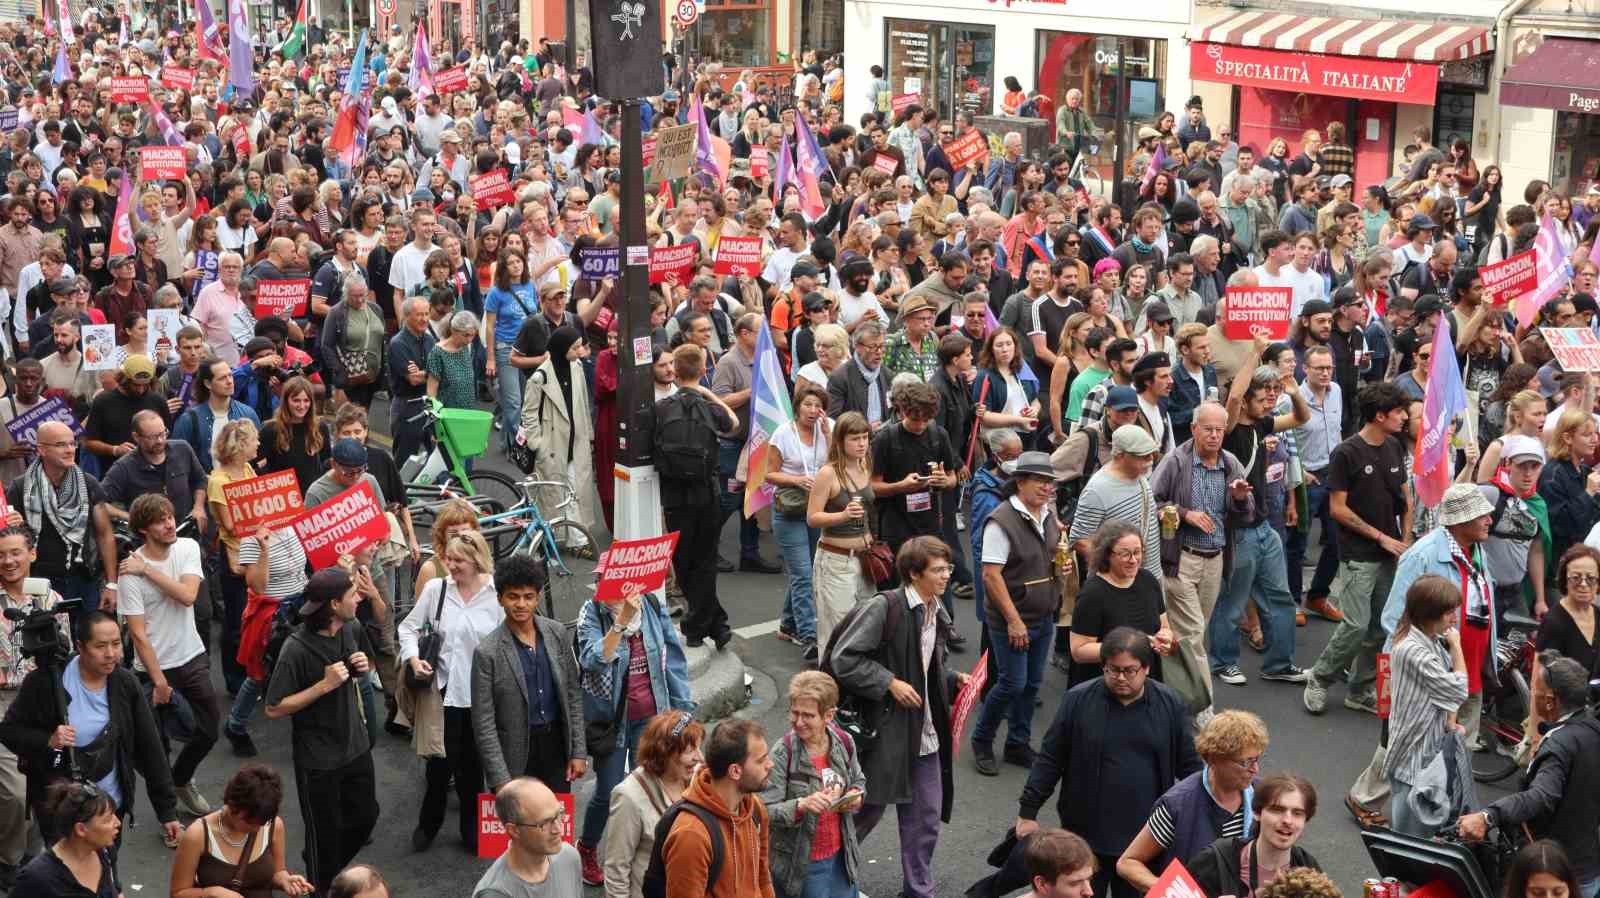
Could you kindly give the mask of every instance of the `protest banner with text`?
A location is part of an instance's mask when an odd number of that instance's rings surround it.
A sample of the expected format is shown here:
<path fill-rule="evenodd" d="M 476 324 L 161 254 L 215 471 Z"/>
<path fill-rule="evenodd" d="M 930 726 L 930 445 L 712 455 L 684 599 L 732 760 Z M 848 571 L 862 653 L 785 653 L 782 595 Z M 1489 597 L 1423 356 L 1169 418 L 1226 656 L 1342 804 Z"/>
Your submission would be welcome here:
<path fill-rule="evenodd" d="M 266 280 L 258 282 L 258 286 L 255 315 L 258 319 L 271 316 L 286 317 L 305 316 L 308 306 L 311 283 L 310 279 L 300 279 Z"/>
<path fill-rule="evenodd" d="M 12 420 L 5 422 L 5 426 L 15 444 L 33 446 L 37 444 L 37 431 L 42 424 L 51 421 L 55 421 L 66 424 L 76 433 L 81 433 L 81 428 L 64 400 L 59 397 L 51 397 L 30 409 L 17 414 Z"/>
<path fill-rule="evenodd" d="M 142 76 L 113 76 L 111 80 L 111 98 L 114 103 L 126 103 L 143 104 L 149 100 L 148 80 Z"/>
<path fill-rule="evenodd" d="M 469 78 L 465 66 L 456 66 L 441 71 L 434 76 L 434 89 L 441 95 L 459 92 L 467 89 Z"/>
<path fill-rule="evenodd" d="M 515 196 L 504 171 L 498 170 L 469 178 L 471 193 L 479 208 L 491 210 L 513 204 L 515 200 Z"/>
<path fill-rule="evenodd" d="M 186 152 L 183 146 L 152 146 L 144 146 L 138 150 L 142 177 L 146 181 L 154 181 L 183 179 L 187 177 L 187 167 Z"/>
<path fill-rule="evenodd" d="M 364 479 L 357 484 L 293 520 L 292 526 L 314 570 L 334 566 L 341 555 L 352 555 L 387 538 L 390 531 L 384 510 L 370 482 Z"/>
<path fill-rule="evenodd" d="M 961 168 L 972 162 L 979 161 L 987 157 L 989 149 L 986 137 L 981 131 L 975 129 L 943 146 L 947 157 L 954 168 Z"/>
<path fill-rule="evenodd" d="M 164 88 L 192 91 L 194 86 L 195 70 L 171 65 L 164 65 L 160 73 L 160 82 Z"/>
<path fill-rule="evenodd" d="M 1536 288 L 1538 281 L 1536 251 L 1531 249 L 1498 262 L 1482 266 L 1477 269 L 1483 283 L 1483 297 L 1492 305 L 1504 304 Z"/>
<path fill-rule="evenodd" d="M 649 283 L 654 284 L 666 282 L 677 284 L 686 284 L 693 269 L 693 264 L 699 253 L 699 244 L 692 242 L 665 247 L 658 246 L 649 248 Z"/>
<path fill-rule="evenodd" d="M 1226 290 L 1223 326 L 1224 336 L 1230 340 L 1252 340 L 1258 333 L 1276 341 L 1287 339 L 1292 301 L 1292 287 L 1231 287 Z"/>
<path fill-rule="evenodd" d="M 478 795 L 478 829 L 477 850 L 479 859 L 497 859 L 509 849 L 509 833 L 498 816 L 493 792 L 483 792 Z M 562 841 L 574 845 L 575 796 L 569 792 L 556 792 L 555 796 L 565 810 L 562 826 Z"/>
<path fill-rule="evenodd" d="M 262 524 L 275 527 L 302 514 L 303 502 L 295 470 L 287 469 L 258 477 L 228 483 L 223 486 L 223 492 L 232 522 L 232 531 L 241 536 L 253 536 Z"/>
<path fill-rule="evenodd" d="M 672 554 L 679 537 L 678 532 L 674 531 L 658 537 L 635 540 L 615 541 L 600 561 L 598 573 L 599 579 L 595 599 L 604 602 L 619 602 L 630 592 L 641 594 L 655 591 L 663 586 L 672 561 Z"/>
<path fill-rule="evenodd" d="M 762 244 L 760 236 L 748 237 L 723 237 L 718 243 L 714 270 L 716 274 L 755 277 L 760 274 L 762 263 L 761 256 Z"/>
<path fill-rule="evenodd" d="M 1590 328 L 1550 328 L 1540 327 L 1540 332 L 1563 371 L 1588 372 L 1600 371 L 1600 338 Z"/>

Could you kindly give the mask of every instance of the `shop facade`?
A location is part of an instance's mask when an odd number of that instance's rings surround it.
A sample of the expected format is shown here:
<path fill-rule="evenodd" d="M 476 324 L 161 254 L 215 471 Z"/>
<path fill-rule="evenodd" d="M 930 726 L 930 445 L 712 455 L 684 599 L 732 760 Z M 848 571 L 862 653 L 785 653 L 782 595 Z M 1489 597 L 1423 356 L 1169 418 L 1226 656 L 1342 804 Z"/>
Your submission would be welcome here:
<path fill-rule="evenodd" d="M 1576 198 L 1600 181 L 1600 26 L 1593 9 L 1581 10 L 1563 1 L 1559 3 L 1535 2 L 1522 6 L 1510 20 L 1503 52 L 1504 68 L 1496 87 L 1500 157 L 1508 185 L 1520 192 L 1522 186 L 1534 179 L 1547 180 L 1554 189 Z"/>
<path fill-rule="evenodd" d="M 1303 16 L 1277 10 L 1229 8 L 1225 10 L 1197 10 L 1188 50 L 1196 94 L 1202 98 L 1213 131 L 1218 121 L 1233 123 L 1237 141 L 1264 154 L 1276 139 L 1284 139 L 1291 155 L 1301 152 L 1306 131 L 1314 129 L 1325 138 L 1329 123 L 1342 123 L 1355 157 L 1355 182 L 1361 185 L 1382 183 L 1394 176 L 1403 159 L 1403 149 L 1418 126 L 1428 125 L 1435 145 L 1445 146 L 1459 136 L 1474 144 L 1485 135 L 1482 120 L 1490 104 L 1486 95 L 1493 48 L 1493 18 L 1452 21 L 1431 17 L 1427 22 L 1398 18 L 1357 19 Z"/>
<path fill-rule="evenodd" d="M 919 103 L 948 117 L 964 110 L 979 115 L 999 114 L 1007 76 L 1015 77 L 1026 91 L 1037 87 L 1061 106 L 1069 89 L 1082 90 L 1085 108 L 1106 136 L 1095 147 L 1108 175 L 1117 144 L 1168 107 L 1169 85 L 1188 85 L 1188 60 L 1181 43 L 1190 8 L 1184 0 L 1156 0 L 1138 5 L 1101 0 L 1065 2 L 1025 0 L 845 0 L 846 120 L 855 124 L 871 107 L 863 86 L 871 83 L 870 67 L 883 65 L 892 95 L 916 94 Z"/>

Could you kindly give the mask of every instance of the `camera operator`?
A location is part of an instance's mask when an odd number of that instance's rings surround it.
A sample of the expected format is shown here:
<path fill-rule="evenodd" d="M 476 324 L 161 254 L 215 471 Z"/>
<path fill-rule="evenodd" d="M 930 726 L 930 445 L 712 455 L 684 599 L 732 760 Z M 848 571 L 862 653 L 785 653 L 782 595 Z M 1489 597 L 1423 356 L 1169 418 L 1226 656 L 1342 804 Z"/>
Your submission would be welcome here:
<path fill-rule="evenodd" d="M 22 476 L 7 485 L 4 493 L 12 510 L 6 525 L 27 524 L 37 536 L 34 574 L 49 579 L 54 589 L 67 599 L 82 599 L 82 607 L 74 612 L 74 622 L 86 610 L 97 607 L 110 610 L 115 605 L 117 553 L 104 491 L 98 481 L 75 464 L 77 441 L 68 425 L 48 420 L 37 430 L 37 458 Z"/>
<path fill-rule="evenodd" d="M 120 458 L 137 450 L 132 438 L 132 419 L 140 410 L 151 410 L 166 420 L 167 407 L 164 395 L 151 389 L 156 374 L 155 367 L 148 356 L 135 354 L 127 357 L 117 375 L 117 388 L 100 391 L 91 401 L 88 416 L 84 423 L 84 447 L 100 460 L 100 477 Z"/>
<path fill-rule="evenodd" d="M 1458 828 L 1465 838 L 1484 839 L 1490 827 L 1513 828 L 1526 823 L 1535 838 L 1553 838 L 1565 848 L 1582 884 L 1582 895 L 1594 895 L 1600 875 L 1600 842 L 1596 842 L 1600 824 L 1600 804 L 1593 799 L 1600 790 L 1600 723 L 1586 708 L 1589 674 L 1580 663 L 1549 650 L 1540 654 L 1540 673 L 1531 685 L 1531 704 L 1541 720 L 1554 721 L 1539 743 L 1523 779 L 1523 791 L 1505 797 L 1478 811 L 1459 817 Z"/>
<path fill-rule="evenodd" d="M 128 520 L 129 512 L 125 510 L 139 497 L 146 494 L 164 494 L 175 509 L 183 509 L 194 521 L 200 533 L 205 533 L 208 525 L 205 489 L 207 476 L 194 449 L 182 441 L 171 441 L 167 425 L 160 415 L 147 408 L 132 415 L 132 435 L 137 451 L 121 456 L 104 476 L 102 485 L 110 505 L 107 512 L 115 519 Z"/>
<path fill-rule="evenodd" d="M 172 764 L 172 778 L 179 803 L 190 815 L 203 816 L 211 812 L 210 804 L 192 783 L 193 773 L 217 741 L 221 710 L 211 680 L 210 660 L 196 625 L 195 607 L 202 579 L 201 553 L 197 541 L 177 536 L 173 505 L 163 494 L 141 494 L 132 504 L 129 521 L 134 532 L 146 542 L 120 563 L 117 613 L 125 620 L 136 652 L 135 669 L 152 685 L 151 705 L 158 708 L 171 703 L 176 690 L 193 711 L 194 727 L 185 747 Z"/>
<path fill-rule="evenodd" d="M 233 370 L 234 397 L 256 413 L 260 420 L 265 421 L 272 417 L 278 401 L 278 393 L 287 378 L 284 367 L 284 359 L 270 338 L 257 336 L 250 339 L 243 348 L 244 361 Z"/>
<path fill-rule="evenodd" d="M 73 778 L 88 779 L 111 796 L 120 818 L 132 808 L 137 772 L 145 776 L 147 793 L 169 847 L 176 844 L 180 831 L 170 773 L 154 717 L 134 674 L 121 665 L 122 631 L 115 618 L 102 610 L 90 610 L 81 615 L 76 625 L 76 652 L 59 671 L 43 664 L 24 679 L 15 701 L 0 722 L 0 741 L 17 754 L 26 773 L 28 802 L 37 812 L 50 783 Z M 46 843 L 55 841 L 60 833 L 42 832 Z M 64 642 L 54 650 L 65 660 L 67 648 Z"/>
<path fill-rule="evenodd" d="M 255 326 L 255 335 L 268 338 L 283 360 L 279 377 L 280 383 L 287 381 L 290 377 L 299 376 L 305 377 L 312 385 L 313 399 L 320 400 L 327 396 L 327 388 L 318 372 L 316 361 L 309 353 L 290 342 L 291 337 L 300 338 L 298 326 L 291 329 L 292 322 L 276 316 L 269 316 L 258 321 Z"/>
<path fill-rule="evenodd" d="M 19 769 L 17 755 L 8 748 L 0 745 L 0 888 L 7 888 L 26 851 L 29 834 L 24 778 Z M 0 530 L 0 609 L 14 608 L 29 612 L 52 609 L 60 602 L 60 596 L 52 591 L 38 597 L 26 595 L 23 581 L 31 576 L 31 564 L 34 556 L 33 535 L 26 527 L 6 527 Z M 35 660 L 19 655 L 16 634 L 18 623 L 0 616 L 0 717 L 10 707 L 25 676 L 35 668 Z"/>

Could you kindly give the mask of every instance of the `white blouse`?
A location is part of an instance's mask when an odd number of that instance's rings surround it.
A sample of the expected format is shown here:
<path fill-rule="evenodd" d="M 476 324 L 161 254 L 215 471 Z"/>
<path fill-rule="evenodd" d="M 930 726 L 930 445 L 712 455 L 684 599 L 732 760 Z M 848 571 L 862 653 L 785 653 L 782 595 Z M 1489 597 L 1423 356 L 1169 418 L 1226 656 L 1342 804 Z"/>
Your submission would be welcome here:
<path fill-rule="evenodd" d="M 444 635 L 438 662 L 435 666 L 435 684 L 443 694 L 443 705 L 448 708 L 471 708 L 471 674 L 473 654 L 480 641 L 503 622 L 504 614 L 491 578 L 486 576 L 483 584 L 473 596 L 463 599 L 453 578 L 443 577 L 430 582 L 398 629 L 401 663 L 407 663 L 418 654 L 418 641 L 426 626 L 434 626 L 435 611 L 443 593 L 444 608 L 436 626 Z"/>

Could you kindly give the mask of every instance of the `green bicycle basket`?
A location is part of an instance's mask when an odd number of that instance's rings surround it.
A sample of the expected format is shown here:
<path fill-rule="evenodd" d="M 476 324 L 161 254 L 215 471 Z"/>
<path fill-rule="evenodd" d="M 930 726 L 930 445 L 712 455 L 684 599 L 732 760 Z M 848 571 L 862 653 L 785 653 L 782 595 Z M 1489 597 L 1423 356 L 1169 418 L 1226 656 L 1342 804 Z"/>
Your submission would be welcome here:
<path fill-rule="evenodd" d="M 465 459 L 483 454 L 488 446 L 494 419 L 494 413 L 472 409 L 443 408 L 438 411 L 440 436 L 446 448 L 454 458 Z"/>

